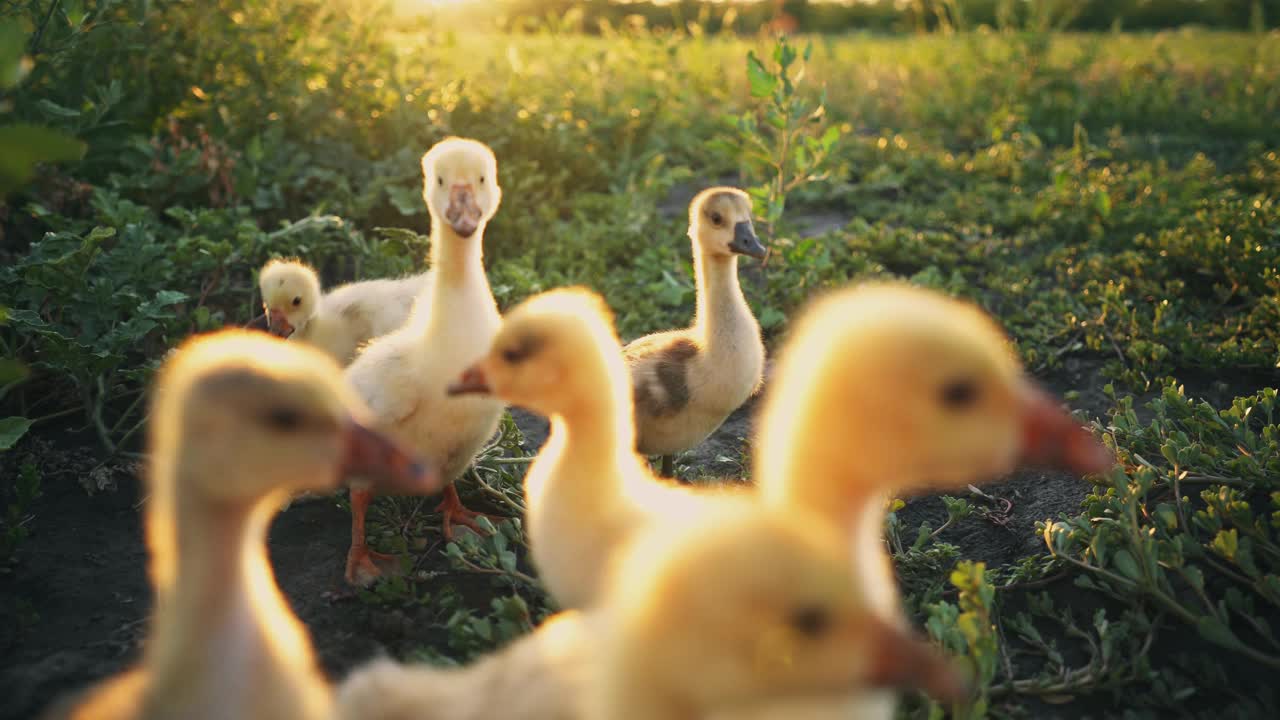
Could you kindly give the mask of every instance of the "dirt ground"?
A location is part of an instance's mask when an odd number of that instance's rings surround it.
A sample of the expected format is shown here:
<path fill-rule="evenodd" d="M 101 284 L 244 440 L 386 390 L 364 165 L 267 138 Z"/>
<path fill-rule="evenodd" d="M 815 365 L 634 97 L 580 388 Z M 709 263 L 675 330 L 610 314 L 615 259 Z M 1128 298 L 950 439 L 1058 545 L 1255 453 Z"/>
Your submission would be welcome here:
<path fill-rule="evenodd" d="M 22 457 L 37 457 L 44 475 L 43 496 L 34 507 L 33 535 L 22 545 L 13 571 L 0 574 L 0 710 L 0 720 L 29 718 L 56 696 L 125 668 L 137 658 L 151 601 L 139 512 L 139 486 L 130 466 L 114 468 L 115 487 L 89 495 L 79 482 L 96 463 L 87 440 L 26 438 L 21 446 L 0 457 L 0 475 L 10 475 Z M 279 516 L 271 530 L 269 545 L 278 580 L 300 618 L 310 629 L 324 666 L 334 678 L 371 657 L 431 641 L 431 633 L 416 626 L 413 617 L 383 613 L 344 592 L 342 574 L 350 517 L 335 501 L 324 499 L 295 505 Z M 942 538 L 961 547 L 966 557 L 1001 564 L 1038 551 L 1041 543 L 1033 531 L 1036 521 L 1077 510 L 1089 487 L 1085 481 L 1059 472 L 1023 471 L 985 488 L 989 495 L 1012 502 L 1003 524 L 971 520 L 945 532 Z M 742 452 L 756 402 L 736 412 L 711 439 L 679 460 L 683 476 L 740 476 Z M 1096 418 L 1108 408 L 1096 362 L 1077 359 L 1045 383 L 1057 390 L 1075 389 L 1081 393 L 1075 405 Z M 934 496 L 914 497 L 900 514 L 907 529 L 927 520 L 936 528 L 946 517 L 942 502 Z M 1188 390 L 1217 403 L 1260 386 L 1262 378 L 1240 377 L 1227 384 L 1210 380 Z M 531 451 L 545 439 L 545 421 L 517 410 L 516 416 Z M 445 562 L 438 543 L 425 549 Z"/>

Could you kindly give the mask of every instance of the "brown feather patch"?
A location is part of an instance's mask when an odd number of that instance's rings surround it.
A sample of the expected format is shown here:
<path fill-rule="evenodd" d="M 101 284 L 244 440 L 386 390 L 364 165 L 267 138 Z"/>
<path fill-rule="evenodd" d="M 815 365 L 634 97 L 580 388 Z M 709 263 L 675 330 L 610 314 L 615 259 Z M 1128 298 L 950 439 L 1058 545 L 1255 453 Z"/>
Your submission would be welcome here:
<path fill-rule="evenodd" d="M 640 347 L 632 348 L 628 345 L 628 358 L 634 360 L 642 359 L 654 369 L 650 376 L 635 379 L 634 400 L 638 409 L 644 414 L 657 417 L 674 415 L 689 404 L 690 392 L 687 379 L 689 361 L 698 354 L 699 348 L 693 340 L 686 338 L 678 338 L 660 347 L 655 347 L 656 343 L 645 343 Z"/>

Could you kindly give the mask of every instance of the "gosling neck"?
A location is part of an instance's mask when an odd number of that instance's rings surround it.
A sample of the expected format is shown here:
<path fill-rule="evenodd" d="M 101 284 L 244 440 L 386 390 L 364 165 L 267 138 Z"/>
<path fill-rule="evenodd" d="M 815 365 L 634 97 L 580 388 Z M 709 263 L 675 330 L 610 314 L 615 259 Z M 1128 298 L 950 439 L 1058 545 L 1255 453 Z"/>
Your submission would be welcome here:
<path fill-rule="evenodd" d="M 619 359 L 617 372 L 610 372 L 602 366 L 593 373 L 584 368 L 579 370 L 580 387 L 593 387 L 594 391 L 577 393 L 573 401 L 551 416 L 551 432 L 564 439 L 566 456 L 595 457 L 612 463 L 634 457 L 635 434 L 630 384 Z M 585 383 L 588 376 L 601 378 L 597 382 Z"/>
<path fill-rule="evenodd" d="M 483 267 L 483 237 L 486 226 L 482 223 L 470 237 L 463 237 L 454 231 L 449 224 L 433 216 L 430 254 L 431 266 L 435 278 L 434 285 L 437 289 L 464 286 L 475 282 L 483 283 L 487 289 L 487 282 Z"/>
<path fill-rule="evenodd" d="M 607 661 L 603 682 L 597 688 L 596 708 L 602 711 L 600 716 L 618 720 L 697 720 L 708 715 L 699 711 L 694 703 L 680 698 L 662 688 L 669 680 L 664 669 L 620 658 L 612 658 Z"/>
<path fill-rule="evenodd" d="M 706 345 L 711 348 L 716 347 L 718 339 L 734 335 L 752 323 L 752 315 L 741 289 L 738 276 L 738 255 L 718 255 L 709 253 L 695 252 L 694 266 L 697 289 L 697 304 L 695 325 Z"/>
<path fill-rule="evenodd" d="M 269 524 L 284 497 L 278 493 L 255 501 L 213 501 L 190 490 L 193 481 L 179 474 L 169 491 L 167 506 L 149 508 L 153 543 L 172 542 L 169 583 L 160 582 L 146 660 L 153 674 L 157 697 L 164 698 L 168 688 L 181 688 L 178 695 L 215 700 L 236 688 L 252 685 L 266 674 L 279 681 L 281 668 L 288 666 L 302 673 L 313 673 L 311 642 L 281 596 L 274 579 L 265 544 Z M 299 708 L 301 717 L 308 716 L 313 707 Z M 279 693 L 292 692 L 293 688 L 278 688 Z"/>
<path fill-rule="evenodd" d="M 849 427 L 833 427 L 822 421 L 830 415 L 817 406 L 828 401 L 819 382 L 809 382 L 810 387 L 796 387 L 784 376 L 772 390 L 760 419 L 754 462 L 762 493 L 769 501 L 819 512 L 841 527 L 850 527 L 866 518 L 865 507 L 884 501 L 886 487 L 897 486 L 900 479 L 891 468 L 899 464 L 899 458 L 887 457 L 879 431 Z"/>
<path fill-rule="evenodd" d="M 294 333 L 301 339 L 313 339 L 322 337 L 329 334 L 335 323 L 333 317 L 329 314 L 318 308 L 315 313 Z"/>

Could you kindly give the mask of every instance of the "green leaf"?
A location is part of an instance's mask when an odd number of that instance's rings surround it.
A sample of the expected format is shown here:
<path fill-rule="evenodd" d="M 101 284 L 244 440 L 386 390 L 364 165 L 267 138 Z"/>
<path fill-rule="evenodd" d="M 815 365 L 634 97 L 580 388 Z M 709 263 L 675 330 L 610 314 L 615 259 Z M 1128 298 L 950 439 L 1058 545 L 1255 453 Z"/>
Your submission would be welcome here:
<path fill-rule="evenodd" d="M 501 551 L 498 555 L 499 563 L 503 570 L 509 573 L 514 573 L 517 568 L 517 559 L 515 554 L 510 551 Z"/>
<path fill-rule="evenodd" d="M 31 426 L 33 421 L 24 417 L 7 417 L 0 420 L 0 451 L 7 450 L 11 448 L 24 436 Z"/>
<path fill-rule="evenodd" d="M 50 118 L 65 119 L 72 119 L 79 118 L 81 114 L 80 111 L 62 106 L 46 99 L 40 99 L 36 104 L 40 111 Z"/>
<path fill-rule="evenodd" d="M 16 86 L 24 77 L 30 66 L 30 60 L 25 58 L 26 34 L 15 20 L 5 19 L 0 25 L 0 89 L 6 89 Z"/>
<path fill-rule="evenodd" d="M 1113 553 L 1112 559 L 1112 563 L 1121 574 L 1130 579 L 1137 580 L 1141 577 L 1141 572 L 1136 561 L 1130 552 L 1125 549 L 1119 549 Z"/>
<path fill-rule="evenodd" d="M 30 373 L 27 367 L 17 360 L 9 358 L 0 358 L 0 387 L 6 386 L 23 379 Z"/>
<path fill-rule="evenodd" d="M 767 306 L 761 311 L 759 321 L 763 328 L 771 330 L 779 327 L 784 324 L 787 318 L 785 314 L 774 306 Z"/>
<path fill-rule="evenodd" d="M 411 217 L 427 214 L 420 187 L 408 187 L 397 185 L 391 185 L 386 188 L 387 195 L 392 205 L 402 216 Z"/>
<path fill-rule="evenodd" d="M 1227 626 L 1214 616 L 1204 616 L 1197 621 L 1197 630 L 1202 637 L 1209 641 L 1221 646 L 1231 648 L 1241 647 L 1241 643 Z"/>
<path fill-rule="evenodd" d="M 777 78 L 771 74 L 753 52 L 749 52 L 747 56 L 747 72 L 750 89 L 750 93 L 753 98 L 764 98 L 770 96 L 777 84 Z"/>
<path fill-rule="evenodd" d="M 1103 219 L 1109 218 L 1111 212 L 1112 204 L 1109 193 L 1105 190 L 1099 190 L 1095 197 L 1096 207 L 1099 214 Z"/>
<path fill-rule="evenodd" d="M 66 134 L 48 128 L 19 124 L 0 127 L 0 198 L 17 189 L 30 180 L 38 163 L 45 162 L 63 162 L 79 160 L 85 151 L 85 144 Z"/>
<path fill-rule="evenodd" d="M 841 133 L 838 126 L 834 125 L 828 127 L 822 136 L 820 142 L 824 151 L 830 151 L 838 140 Z"/>

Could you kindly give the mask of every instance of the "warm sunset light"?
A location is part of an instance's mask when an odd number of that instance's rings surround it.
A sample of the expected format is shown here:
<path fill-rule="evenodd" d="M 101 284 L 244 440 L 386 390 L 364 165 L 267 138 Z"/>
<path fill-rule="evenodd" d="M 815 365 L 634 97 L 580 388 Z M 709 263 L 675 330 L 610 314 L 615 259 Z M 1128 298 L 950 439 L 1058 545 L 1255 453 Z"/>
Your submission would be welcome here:
<path fill-rule="evenodd" d="M 384 717 L 639 719 L 725 718 L 1280 718 L 1280 698 L 1258 682 L 1280 668 L 1280 96 L 1280 0 L 211 0 L 169 3 L 26 0 L 0 9 L 0 657 L 0 719 L 179 717 L 338 720 Z"/>

